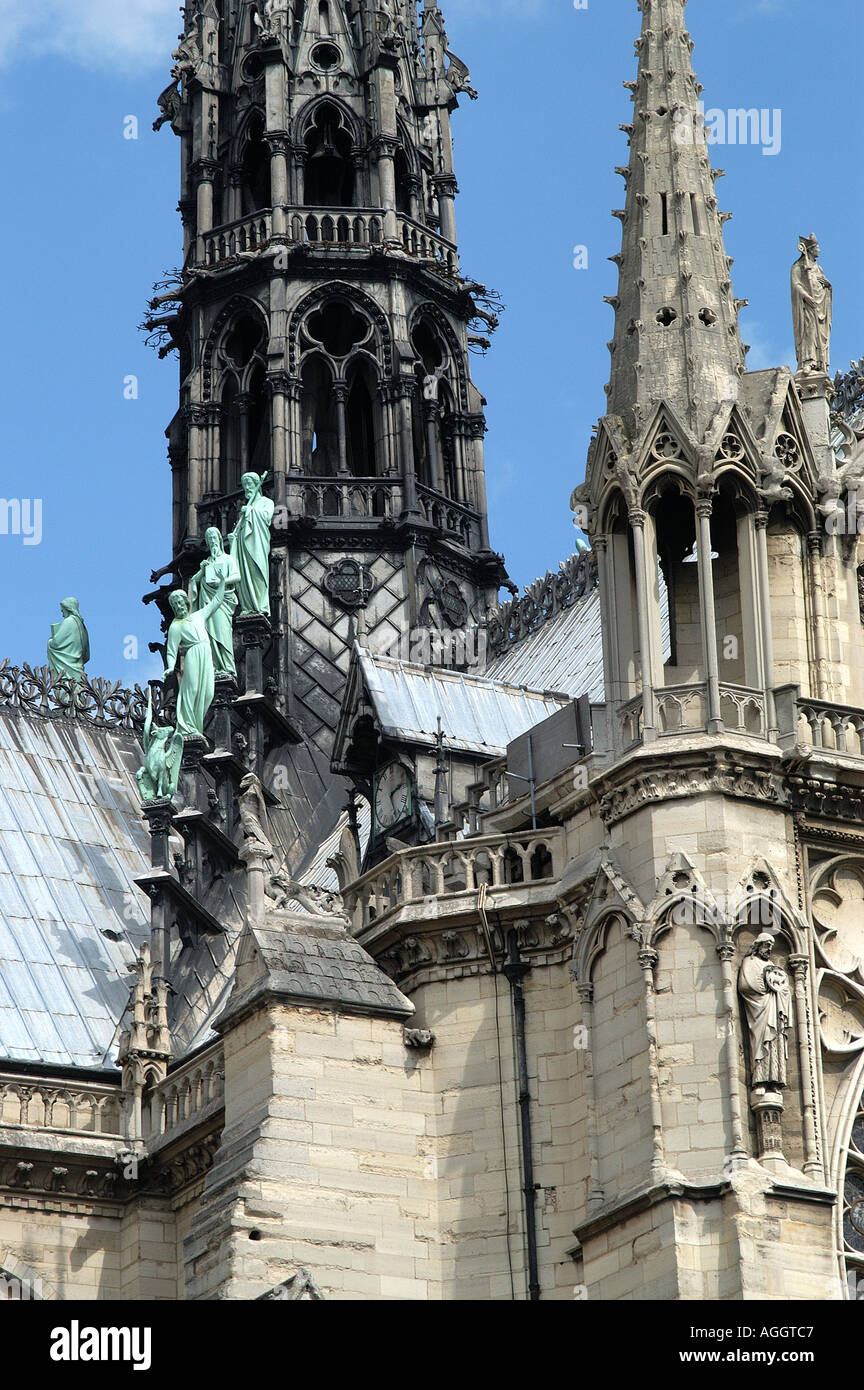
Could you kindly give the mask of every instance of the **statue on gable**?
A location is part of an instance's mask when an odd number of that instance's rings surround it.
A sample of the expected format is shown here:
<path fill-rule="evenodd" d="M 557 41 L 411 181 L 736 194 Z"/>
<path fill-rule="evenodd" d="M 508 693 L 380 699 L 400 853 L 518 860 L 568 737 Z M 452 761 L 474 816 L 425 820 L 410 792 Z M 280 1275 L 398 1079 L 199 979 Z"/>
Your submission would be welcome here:
<path fill-rule="evenodd" d="M 168 631 L 166 677 L 175 673 L 181 655 L 183 663 L 177 700 L 177 731 L 186 739 L 203 739 L 205 720 L 215 695 L 215 676 L 211 642 L 206 625 L 224 601 L 226 584 L 223 577 L 218 584 L 213 599 L 195 613 L 185 592 L 177 590 L 170 595 L 169 602 L 175 617 Z"/>
<path fill-rule="evenodd" d="M 241 483 L 246 500 L 241 510 L 237 526 L 229 539 L 228 545 L 239 571 L 240 615 L 270 614 L 270 571 L 271 525 L 275 510 L 275 502 L 263 495 L 263 487 L 268 475 L 259 475 L 251 472 L 243 475 Z"/>
<path fill-rule="evenodd" d="M 173 727 L 156 724 L 153 712 L 152 687 L 148 692 L 148 700 L 143 735 L 144 765 L 136 774 L 139 793 L 144 804 L 163 799 L 172 799 L 177 791 L 183 755 L 183 737 Z"/>
<path fill-rule="evenodd" d="M 84 679 L 84 668 L 90 657 L 90 645 L 88 632 L 80 613 L 78 600 L 72 597 L 62 600 L 60 606 L 63 617 L 61 623 L 53 624 L 47 650 L 48 663 L 53 675 L 70 679 L 76 683 Z"/>
<path fill-rule="evenodd" d="M 220 582 L 224 581 L 224 598 L 211 612 L 206 624 L 211 643 L 215 676 L 229 676 L 233 678 L 237 675 L 233 641 L 233 618 L 238 605 L 237 591 L 240 581 L 240 573 L 235 558 L 225 550 L 221 533 L 217 528 L 211 527 L 204 533 L 209 554 L 190 583 L 190 598 L 193 611 L 198 612 L 212 603 L 218 591 Z"/>
<path fill-rule="evenodd" d="M 799 239 L 800 258 L 792 267 L 791 280 L 794 333 L 799 372 L 827 373 L 830 360 L 830 343 L 833 319 L 833 289 L 819 264 L 820 248 L 816 235 Z"/>

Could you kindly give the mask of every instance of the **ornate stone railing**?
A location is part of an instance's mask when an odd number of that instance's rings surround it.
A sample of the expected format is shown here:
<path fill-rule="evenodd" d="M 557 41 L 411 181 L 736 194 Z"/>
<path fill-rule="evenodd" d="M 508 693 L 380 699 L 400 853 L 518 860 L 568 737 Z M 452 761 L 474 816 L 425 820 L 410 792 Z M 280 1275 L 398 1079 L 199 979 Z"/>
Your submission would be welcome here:
<path fill-rule="evenodd" d="M 323 478 L 290 474 L 288 478 L 288 508 L 293 514 L 326 518 L 387 517 L 400 515 L 403 504 L 403 489 L 400 481 L 383 478 Z"/>
<path fill-rule="evenodd" d="M 436 269 L 448 275 L 457 275 L 459 271 L 459 260 L 456 246 L 408 216 L 402 215 L 398 219 L 400 237 L 404 252 L 413 258 L 433 263 Z"/>
<path fill-rule="evenodd" d="M 828 752 L 835 752 L 854 757 L 864 757 L 864 710 L 802 697 L 798 687 L 786 686 L 775 692 L 781 747 L 788 748 L 798 745 Z"/>
<path fill-rule="evenodd" d="M 385 239 L 385 212 L 380 208 L 317 208 L 285 208 L 285 240 L 293 244 L 347 249 L 383 246 Z M 253 253 L 267 247 L 273 238 L 273 212 L 268 207 L 203 234 L 201 239 L 203 266 L 210 267 L 226 263 L 242 253 Z M 459 275 L 458 247 L 408 215 L 397 214 L 398 241 L 404 254 L 433 266 L 439 272 L 452 276 Z"/>
<path fill-rule="evenodd" d="M 491 898 L 510 889 L 557 878 L 563 870 L 565 848 L 562 829 L 555 828 L 521 834 L 480 836 L 399 851 L 348 887 L 343 895 L 356 934 L 374 924 L 379 925 L 404 907 L 421 907 L 425 915 L 435 915 L 436 904 L 466 896 L 473 903 L 479 889 L 484 883 Z"/>
<path fill-rule="evenodd" d="M 475 511 L 466 505 L 445 497 L 440 493 L 419 484 L 417 490 L 419 505 L 427 522 L 442 531 L 458 538 L 462 544 L 471 547 L 479 547 L 481 541 L 479 516 Z"/>
<path fill-rule="evenodd" d="M 271 239 L 272 215 L 271 210 L 261 210 L 244 218 L 221 227 L 203 236 L 205 266 L 214 266 L 233 259 L 240 253 L 251 253 L 262 249 L 268 245 Z"/>
<path fill-rule="evenodd" d="M 571 607 L 599 584 L 595 552 L 587 550 L 575 554 L 561 564 L 557 573 L 547 572 L 546 576 L 526 588 L 523 595 L 497 607 L 490 612 L 485 624 L 490 650 L 496 653 L 536 631 L 553 616 L 564 609 Z"/>
<path fill-rule="evenodd" d="M 148 694 L 139 686 L 128 689 L 100 678 L 86 677 L 76 684 L 67 678 L 55 676 L 48 667 L 12 666 L 7 658 L 0 666 L 0 708 L 12 708 L 28 713 L 51 717 L 84 718 L 99 725 L 137 732 L 143 728 Z M 154 689 L 154 699 L 158 702 L 158 689 Z"/>
<path fill-rule="evenodd" d="M 225 538 L 234 531 L 239 517 L 239 512 L 246 498 L 241 488 L 231 492 L 208 498 L 196 504 L 199 518 L 199 533 L 202 537 L 208 527 L 217 527 Z"/>
<path fill-rule="evenodd" d="M 142 1115 L 144 1139 L 150 1142 L 166 1139 L 218 1110 L 223 1103 L 224 1091 L 224 1061 L 222 1053 L 218 1051 L 204 1055 L 170 1073 L 151 1095 L 149 1106 L 144 1107 Z"/>
<path fill-rule="evenodd" d="M 375 209 L 310 209 L 292 212 L 288 218 L 288 236 L 292 242 L 352 247 L 378 245 L 383 242 L 383 212 Z"/>
<path fill-rule="evenodd" d="M 704 731 L 708 728 L 708 686 L 704 681 L 657 688 L 655 694 L 658 736 L 671 736 Z M 762 738 L 767 737 L 766 703 L 764 693 L 756 689 L 724 683 L 720 685 L 720 712 L 726 731 Z M 642 740 L 644 729 L 643 699 L 641 693 L 618 708 L 617 719 L 621 744 L 625 749 Z"/>
<path fill-rule="evenodd" d="M 115 1138 L 122 1137 L 122 1099 L 119 1089 L 84 1083 L 74 1083 L 68 1086 L 44 1082 L 32 1077 L 5 1075 L 0 1080 L 0 1127 Z"/>

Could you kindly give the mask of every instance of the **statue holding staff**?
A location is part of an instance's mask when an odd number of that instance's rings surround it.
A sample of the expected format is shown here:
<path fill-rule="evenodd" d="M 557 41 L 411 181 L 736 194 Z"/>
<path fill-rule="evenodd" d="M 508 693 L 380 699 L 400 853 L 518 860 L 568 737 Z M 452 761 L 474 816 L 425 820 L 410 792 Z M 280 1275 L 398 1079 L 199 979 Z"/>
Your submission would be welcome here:
<path fill-rule="evenodd" d="M 217 528 L 211 527 L 204 533 L 209 553 L 189 585 L 192 611 L 200 611 L 212 601 L 218 590 L 220 581 L 225 580 L 224 600 L 213 612 L 206 624 L 211 643 L 215 676 L 237 676 L 233 642 L 233 618 L 238 605 L 237 589 L 240 581 L 240 573 L 235 558 L 225 550 L 221 533 Z"/>
<path fill-rule="evenodd" d="M 176 727 L 184 739 L 204 739 L 204 721 L 215 695 L 215 676 L 212 650 L 207 624 L 224 601 L 226 582 L 222 577 L 212 600 L 194 613 L 187 595 L 181 590 L 171 593 L 169 602 L 175 617 L 168 631 L 166 677 L 175 672 L 179 658 L 184 658 L 178 693 Z"/>
<path fill-rule="evenodd" d="M 247 500 L 241 510 L 237 526 L 229 539 L 229 548 L 239 570 L 240 615 L 270 614 L 270 575 L 269 562 L 271 543 L 271 525 L 275 510 L 274 502 L 263 495 L 263 487 L 268 475 L 245 473 L 240 481 Z"/>

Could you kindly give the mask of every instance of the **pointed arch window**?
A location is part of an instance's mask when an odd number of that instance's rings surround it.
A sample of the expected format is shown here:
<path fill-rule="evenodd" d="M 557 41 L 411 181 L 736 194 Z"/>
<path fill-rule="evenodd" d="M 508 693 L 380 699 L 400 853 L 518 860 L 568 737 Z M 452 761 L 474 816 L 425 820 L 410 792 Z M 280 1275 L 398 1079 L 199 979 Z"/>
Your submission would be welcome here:
<path fill-rule="evenodd" d="M 336 414 L 333 375 L 329 366 L 318 356 L 305 362 L 302 373 L 301 420 L 302 455 L 302 471 L 308 475 L 325 477 L 336 476 L 338 472 L 339 454 L 338 425 Z"/>
<path fill-rule="evenodd" d="M 304 185 L 304 202 L 306 206 L 330 208 L 350 207 L 355 205 L 356 173 L 352 155 L 352 140 L 338 108 L 330 102 L 325 102 L 318 107 L 305 139 L 306 159 Z"/>
<path fill-rule="evenodd" d="M 356 477 L 370 477 L 376 475 L 376 415 L 375 382 L 371 364 L 359 361 L 352 364 L 348 376 L 348 391 L 346 415 L 347 450 L 349 471 Z"/>
<path fill-rule="evenodd" d="M 243 216 L 272 206 L 270 151 L 265 138 L 265 123 L 262 115 L 256 112 L 247 125 L 243 147 L 241 162 L 242 177 L 241 183 Z"/>

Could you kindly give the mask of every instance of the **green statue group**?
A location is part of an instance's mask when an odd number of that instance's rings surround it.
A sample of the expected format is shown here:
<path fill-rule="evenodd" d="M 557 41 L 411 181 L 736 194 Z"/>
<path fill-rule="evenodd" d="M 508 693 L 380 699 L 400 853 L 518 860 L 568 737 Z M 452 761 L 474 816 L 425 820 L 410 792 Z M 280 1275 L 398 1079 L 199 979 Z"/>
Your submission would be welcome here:
<path fill-rule="evenodd" d="M 236 528 L 225 543 L 218 528 L 209 528 L 205 535 L 208 554 L 190 583 L 189 593 L 176 589 L 169 597 L 173 618 L 168 631 L 165 676 L 179 675 L 176 728 L 155 723 L 150 692 L 144 731 L 144 765 L 137 774 L 139 791 L 144 804 L 176 794 L 185 741 L 204 739 L 204 724 L 215 694 L 215 682 L 218 677 L 237 678 L 233 641 L 234 617 L 270 613 L 269 565 L 271 525 L 275 509 L 273 501 L 262 494 L 267 475 L 246 473 L 241 481 L 245 499 Z M 76 683 L 84 678 L 84 667 L 90 656 L 89 639 L 75 598 L 62 601 L 63 622 L 53 625 L 47 656 L 52 672 Z"/>

